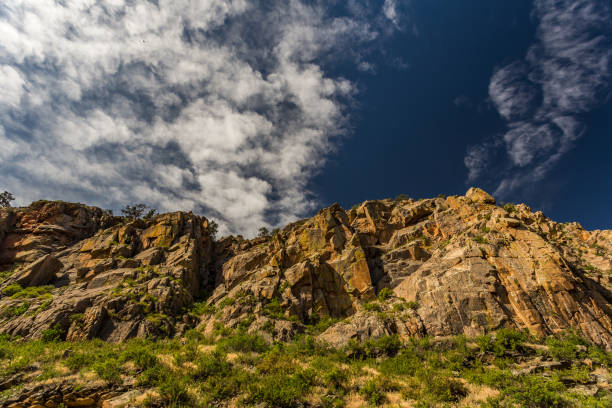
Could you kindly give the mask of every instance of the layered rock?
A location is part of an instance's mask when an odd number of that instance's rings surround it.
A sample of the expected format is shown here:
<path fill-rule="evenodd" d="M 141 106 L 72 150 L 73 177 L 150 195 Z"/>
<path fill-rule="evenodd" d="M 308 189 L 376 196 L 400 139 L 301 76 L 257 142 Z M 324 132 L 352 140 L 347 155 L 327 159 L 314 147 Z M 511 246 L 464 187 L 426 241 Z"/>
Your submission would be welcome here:
<path fill-rule="evenodd" d="M 64 203 L 35 203 L 27 208 L 0 211 L 0 260 L 7 271 L 0 288 L 11 290 L 0 301 L 0 332 L 33 338 L 58 325 L 69 340 L 97 337 L 117 341 L 133 336 L 172 335 L 197 324 L 210 332 L 221 324 L 265 333 L 271 339 L 285 340 L 306 329 L 305 325 L 325 318 L 344 319 L 321 334 L 321 338 L 339 346 L 351 338 L 363 339 L 393 333 L 405 336 L 475 335 L 503 327 L 525 328 L 540 336 L 575 327 L 594 342 L 612 348 L 612 231 L 586 231 L 577 223 L 559 224 L 523 205 L 499 207 L 488 193 L 473 187 L 465 195 L 421 200 L 370 200 L 347 211 L 335 204 L 311 218 L 290 224 L 274 235 L 249 240 L 230 236 L 213 243 L 208 232 L 208 220 L 186 213 L 165 214 L 150 220 L 128 220 L 91 207 Z M 16 285 L 48 288 L 39 298 L 25 298 L 15 291 Z M 206 296 L 208 305 L 199 317 L 188 311 L 197 296 Z M 392 298 L 377 302 L 376 297 L 385 288 Z"/>
<path fill-rule="evenodd" d="M 1 248 L 0 257 L 5 263 L 12 262 L 0 288 L 4 296 L 0 300 L 0 330 L 13 336 L 36 338 L 52 330 L 69 340 L 79 340 L 97 337 L 113 341 L 121 341 L 134 336 L 169 335 L 196 324 L 197 320 L 185 312 L 211 279 L 210 265 L 212 249 L 212 241 L 208 232 L 208 220 L 182 212 L 161 215 L 149 220 L 133 220 L 113 216 L 101 210 L 76 204 L 54 203 L 35 203 L 30 207 L 3 211 L 4 219 L 11 220 L 4 229 L 6 235 Z"/>

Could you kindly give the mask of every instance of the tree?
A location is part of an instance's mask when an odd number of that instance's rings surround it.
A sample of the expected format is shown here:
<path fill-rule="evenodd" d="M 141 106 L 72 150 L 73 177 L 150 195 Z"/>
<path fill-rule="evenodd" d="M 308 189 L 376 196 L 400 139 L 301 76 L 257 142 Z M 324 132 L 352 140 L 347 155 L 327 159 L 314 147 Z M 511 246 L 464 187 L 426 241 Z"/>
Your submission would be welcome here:
<path fill-rule="evenodd" d="M 125 216 L 134 219 L 138 219 L 141 217 L 145 210 L 147 208 L 145 204 L 136 204 L 132 206 L 126 205 L 121 211 Z"/>
<path fill-rule="evenodd" d="M 211 220 L 208 220 L 208 225 L 207 230 L 212 240 L 215 240 L 216 239 L 216 235 L 218 231 L 218 225 L 215 221 Z"/>
<path fill-rule="evenodd" d="M 264 237 L 269 236 L 269 232 L 267 228 L 265 227 L 260 227 L 258 231 L 258 236 L 260 237 Z"/>
<path fill-rule="evenodd" d="M 151 208 L 144 216 L 143 218 L 146 220 L 148 220 L 158 215 L 158 213 L 156 209 Z"/>
<path fill-rule="evenodd" d="M 14 195 L 6 191 L 2 192 L 4 193 L 0 193 L 0 207 L 11 207 L 10 202 L 14 200 L 15 199 Z"/>

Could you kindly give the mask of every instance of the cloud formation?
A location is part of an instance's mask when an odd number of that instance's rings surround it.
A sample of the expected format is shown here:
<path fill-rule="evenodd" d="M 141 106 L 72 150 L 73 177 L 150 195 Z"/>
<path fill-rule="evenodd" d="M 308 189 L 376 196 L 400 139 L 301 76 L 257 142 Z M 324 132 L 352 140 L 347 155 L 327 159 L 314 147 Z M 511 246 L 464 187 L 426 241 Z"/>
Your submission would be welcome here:
<path fill-rule="evenodd" d="M 336 2 L 222 0 L 212 1 L 180 0 L 67 0 L 60 2 L 26 2 L 7 0 L 0 6 L 0 165 L 2 188 L 17 194 L 21 203 L 40 198 L 76 200 L 116 209 L 127 203 L 144 202 L 161 210 L 192 209 L 221 221 L 225 232 L 253 234 L 261 225 L 283 224 L 310 211 L 316 203 L 307 189 L 308 180 L 322 165 L 346 130 L 347 104 L 356 92 L 355 84 L 326 72 L 326 63 L 349 56 L 364 64 L 360 48 L 389 34 L 387 19 L 397 26 L 396 1 L 379 2 L 373 19 L 370 2 L 351 1 L 343 14 L 332 13 Z"/>
<path fill-rule="evenodd" d="M 536 42 L 530 47 L 524 60 L 516 61 L 497 69 L 492 75 L 489 86 L 489 96 L 494 106 L 507 124 L 506 133 L 489 141 L 469 148 L 464 161 L 467 168 L 469 181 L 481 180 L 492 174 L 499 178 L 491 180 L 497 184 L 495 194 L 503 197 L 543 179 L 554 166 L 584 133 L 584 127 L 580 120 L 580 115 L 594 108 L 609 96 L 612 73 L 612 30 L 610 23 L 612 15 L 610 3 L 604 0 L 535 0 L 534 13 L 539 22 L 536 35 Z"/>

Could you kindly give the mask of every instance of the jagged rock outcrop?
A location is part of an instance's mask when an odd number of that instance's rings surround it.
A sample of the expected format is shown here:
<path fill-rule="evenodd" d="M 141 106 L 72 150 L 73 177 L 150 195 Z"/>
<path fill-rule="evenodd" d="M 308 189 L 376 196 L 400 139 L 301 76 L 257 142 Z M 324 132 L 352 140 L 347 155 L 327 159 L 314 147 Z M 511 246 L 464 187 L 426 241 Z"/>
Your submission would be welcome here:
<path fill-rule="evenodd" d="M 118 342 L 131 336 L 170 335 L 198 324 L 203 330 L 212 331 L 220 324 L 265 333 L 268 339 L 287 339 L 305 330 L 305 325 L 326 318 L 342 319 L 319 337 L 338 346 L 353 338 L 362 339 L 394 333 L 404 336 L 468 334 L 474 335 L 504 327 L 524 328 L 539 336 L 575 327 L 596 343 L 612 349 L 612 231 L 586 231 L 577 223 L 559 224 L 523 205 L 499 207 L 485 191 L 472 187 L 465 195 L 419 200 L 408 199 L 367 201 L 347 211 L 335 204 L 312 217 L 290 224 L 272 236 L 250 239 L 227 237 L 212 243 L 207 219 L 184 213 L 163 214 L 150 220 L 130 220 L 78 204 L 38 202 L 27 208 L 0 210 L 0 269 L 6 269 L 0 302 L 0 331 L 16 336 L 37 337 L 57 324 L 69 340 L 97 337 Z M 208 305 L 198 317 L 188 310 L 198 296 L 205 296 Z M 32 288 L 18 293 L 14 283 Z M 385 287 L 387 300 L 375 300 Z"/>
<path fill-rule="evenodd" d="M 38 202 L 27 208 L 3 210 L 2 219 L 9 220 L 3 229 L 6 236 L 1 247 L 0 258 L 10 269 L 5 280 L 0 286 L 3 296 L 0 300 L 0 331 L 15 336 L 35 339 L 51 329 L 70 340 L 79 340 L 97 337 L 113 341 L 121 341 L 133 336 L 170 335 L 186 327 L 193 327 L 197 320 L 186 312 L 211 279 L 210 265 L 212 249 L 212 241 L 208 232 L 208 220 L 182 212 L 161 215 L 149 220 L 133 220 L 117 217 L 98 209 L 75 204 L 52 202 Z"/>

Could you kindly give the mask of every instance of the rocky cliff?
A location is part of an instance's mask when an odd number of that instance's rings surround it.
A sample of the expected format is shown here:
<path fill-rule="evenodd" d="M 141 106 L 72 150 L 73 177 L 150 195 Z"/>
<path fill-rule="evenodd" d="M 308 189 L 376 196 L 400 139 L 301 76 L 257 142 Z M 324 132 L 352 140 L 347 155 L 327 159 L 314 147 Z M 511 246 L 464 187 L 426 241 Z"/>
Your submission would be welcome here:
<path fill-rule="evenodd" d="M 99 338 L 117 342 L 131 337 L 172 336 L 194 326 L 209 332 L 222 325 L 259 332 L 270 340 L 288 339 L 306 329 L 306 324 L 327 321 L 329 326 L 319 337 L 338 346 L 353 338 L 367 339 L 396 333 L 402 336 L 475 335 L 505 327 L 526 329 L 538 336 L 575 328 L 592 341 L 612 349 L 612 231 L 585 231 L 578 223 L 559 224 L 523 205 L 496 206 L 493 198 L 480 189 L 471 188 L 466 195 L 417 200 L 407 199 L 367 201 L 347 211 L 335 204 L 312 217 L 289 225 L 273 235 L 248 240 L 238 236 L 213 241 L 205 218 L 182 212 L 160 215 L 148 220 L 130 220 L 84 205 L 59 202 L 37 202 L 26 208 L 0 209 L 0 268 L 2 275 L 0 306 L 0 332 L 35 339 L 54 329 L 68 340 Z"/>

